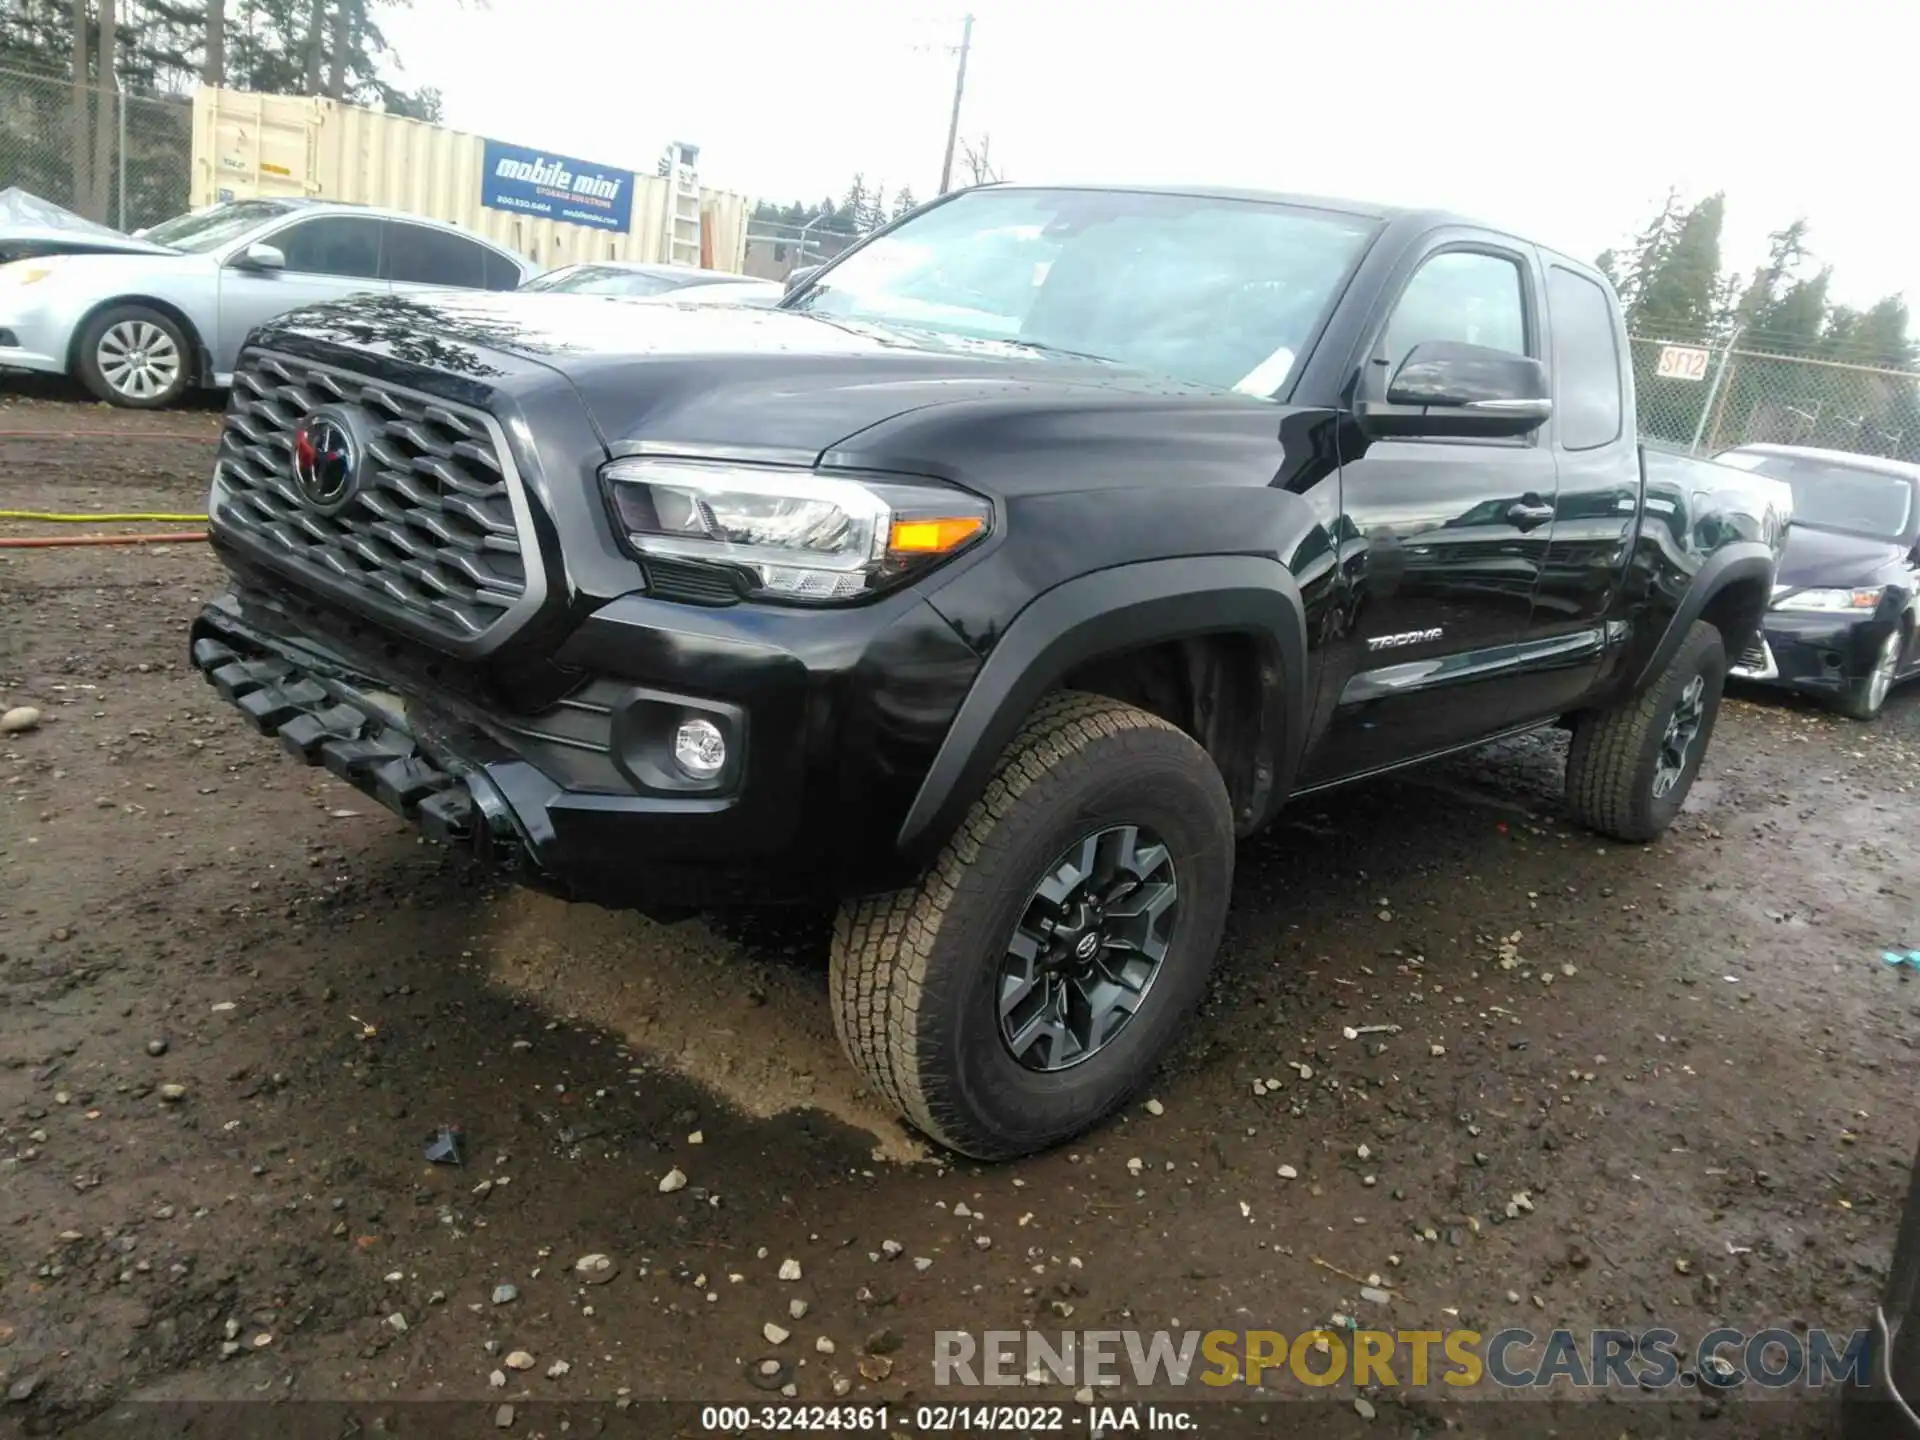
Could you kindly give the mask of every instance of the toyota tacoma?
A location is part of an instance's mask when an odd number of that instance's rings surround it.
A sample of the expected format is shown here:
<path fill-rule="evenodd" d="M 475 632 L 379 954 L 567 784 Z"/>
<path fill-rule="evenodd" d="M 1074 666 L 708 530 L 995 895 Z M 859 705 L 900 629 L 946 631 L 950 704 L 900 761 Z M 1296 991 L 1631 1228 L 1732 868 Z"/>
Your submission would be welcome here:
<path fill-rule="evenodd" d="M 1566 802 L 1579 821 L 1629 842 L 1657 837 L 1683 804 L 1710 742 L 1729 660 L 1752 643 L 1767 607 L 1792 500 L 1777 480 L 1640 446 L 1626 336 L 1614 292 L 1591 267 L 1509 234 L 1445 215 L 1232 191 L 993 186 L 925 205 L 798 281 L 775 309 L 626 304 L 562 295 L 368 297 L 294 313 L 256 331 L 238 360 L 213 478 L 210 534 L 234 581 L 192 624 L 192 661 L 253 724 L 422 827 L 564 897 L 656 914 L 784 900 L 838 905 L 828 976 L 840 1039 L 870 1084 L 928 1137 L 975 1157 L 1011 1156 L 1065 1140 L 1111 1111 L 1144 1081 L 1202 994 L 1228 908 L 1237 843 L 1299 797 L 1545 725 L 1569 727 Z"/>

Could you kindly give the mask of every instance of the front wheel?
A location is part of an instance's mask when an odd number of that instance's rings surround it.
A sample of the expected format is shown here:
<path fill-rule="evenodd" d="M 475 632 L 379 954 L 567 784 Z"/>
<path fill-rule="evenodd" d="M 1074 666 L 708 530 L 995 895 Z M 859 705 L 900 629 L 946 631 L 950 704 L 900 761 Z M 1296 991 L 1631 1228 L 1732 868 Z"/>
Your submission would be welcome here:
<path fill-rule="evenodd" d="M 984 1160 L 1028 1153 L 1070 1138 L 1112 1111 L 1146 1080 L 1202 992 L 1224 924 L 1232 878 L 1234 831 L 1226 788 L 1209 755 L 1186 734 L 1151 714 L 1103 697 L 1064 692 L 1044 700 L 1003 756 L 990 784 L 918 887 L 844 905 L 837 921 L 829 969 L 837 1031 L 854 1065 L 912 1125 L 947 1147 Z"/>
<path fill-rule="evenodd" d="M 1867 676 L 1850 683 L 1834 701 L 1834 708 L 1849 718 L 1869 722 L 1877 719 L 1885 704 L 1897 674 L 1902 648 L 1903 634 L 1897 629 L 1887 637 L 1876 656 L 1874 665 Z"/>
<path fill-rule="evenodd" d="M 192 382 L 194 370 L 192 345 L 179 323 L 164 313 L 142 304 L 112 305 L 88 320 L 78 343 L 79 377 L 97 397 L 117 407 L 159 409 L 176 401 Z"/>
<path fill-rule="evenodd" d="M 1712 624 L 1696 621 L 1665 668 L 1645 689 L 1610 708 L 1577 716 L 1567 756 L 1566 792 L 1574 817 L 1591 829 L 1624 841 L 1642 842 L 1657 838 L 1679 813 L 1704 758 L 1716 721 L 1728 667 L 1720 633 Z"/>

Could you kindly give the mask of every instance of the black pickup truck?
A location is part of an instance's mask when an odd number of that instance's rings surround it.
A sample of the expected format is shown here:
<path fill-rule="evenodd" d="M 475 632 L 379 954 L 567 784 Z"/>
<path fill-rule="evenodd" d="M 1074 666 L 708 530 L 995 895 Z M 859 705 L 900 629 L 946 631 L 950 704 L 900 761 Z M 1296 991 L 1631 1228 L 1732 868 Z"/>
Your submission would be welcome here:
<path fill-rule="evenodd" d="M 843 1043 L 871 1083 L 925 1134 L 973 1156 L 1007 1156 L 1061 1141 L 1108 1113 L 1145 1079 L 1202 992 L 1229 902 L 1236 844 L 1297 797 L 1538 726 L 1570 727 L 1567 804 L 1587 825 L 1632 842 L 1657 837 L 1682 805 L 1710 740 L 1728 662 L 1757 634 L 1789 516 L 1786 488 L 1757 474 L 1641 451 L 1620 309 L 1593 269 L 1513 236 L 1440 214 L 1217 191 L 988 186 L 926 205 L 805 278 L 771 311 L 552 296 L 370 297 L 286 316 L 254 335 L 239 362 L 211 489 L 212 536 L 235 581 L 192 625 L 192 660 L 255 725 L 423 826 L 567 897 L 655 913 L 774 900 L 838 903 L 829 985 Z"/>

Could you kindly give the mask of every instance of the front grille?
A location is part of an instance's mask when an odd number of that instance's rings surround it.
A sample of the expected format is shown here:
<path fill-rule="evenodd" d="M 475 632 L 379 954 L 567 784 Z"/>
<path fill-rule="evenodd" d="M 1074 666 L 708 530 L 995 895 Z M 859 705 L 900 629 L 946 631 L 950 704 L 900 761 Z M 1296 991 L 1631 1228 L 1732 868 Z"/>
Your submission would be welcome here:
<path fill-rule="evenodd" d="M 227 491 L 221 524 L 265 541 L 275 567 L 343 587 L 374 616 L 399 612 L 426 632 L 454 642 L 471 642 L 487 634 L 528 592 L 528 570 L 514 509 L 508 463 L 484 419 L 472 411 L 293 358 L 253 350 L 240 359 L 218 449 L 219 471 Z M 357 494 L 337 513 L 325 514 L 306 503 L 293 478 L 294 435 L 304 417 L 320 406 L 353 407 L 365 416 L 368 437 Z"/>

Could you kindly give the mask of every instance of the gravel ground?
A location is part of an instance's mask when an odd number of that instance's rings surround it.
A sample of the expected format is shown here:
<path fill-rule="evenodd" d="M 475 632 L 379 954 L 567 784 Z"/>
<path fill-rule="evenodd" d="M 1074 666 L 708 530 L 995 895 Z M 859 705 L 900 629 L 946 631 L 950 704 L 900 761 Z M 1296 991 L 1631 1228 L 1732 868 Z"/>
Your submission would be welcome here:
<path fill-rule="evenodd" d="M 801 1400 L 927 1400 L 938 1328 L 1315 1328 L 1339 1314 L 1397 1328 L 1606 1326 L 1855 1328 L 1872 1311 L 1914 1148 L 1916 994 L 1880 951 L 1915 936 L 1920 694 L 1906 693 L 1870 728 L 1767 694 L 1732 698 L 1687 813 L 1657 846 L 1600 843 L 1559 816 L 1561 739 L 1538 738 L 1304 807 L 1240 853 L 1235 911 L 1209 1003 L 1144 1105 L 1062 1152 L 990 1168 L 927 1152 L 856 1087 L 832 1040 L 821 918 L 783 913 L 663 926 L 510 890 L 248 730 L 184 662 L 186 620 L 222 579 L 199 545 L 0 552 L 0 707 L 38 706 L 43 724 L 0 740 L 0 1385 L 6 1422 L 35 1434 L 77 1429 L 124 1400 L 464 1401 L 521 1406 L 520 1433 L 540 1433 L 546 1403 L 657 1397 L 759 1404 L 788 1382 Z M 0 396 L 0 509 L 199 509 L 215 411 L 132 416 L 16 385 Z M 1605 1433 L 1832 1433 L 1831 1400 L 1722 1404 L 1685 1391 L 1568 1411 L 1562 1433 L 1603 1414 Z M 1485 1430 L 1514 1406 L 1469 1405 L 1445 1388 L 1357 1393 L 1343 1382 L 1279 1429 L 1337 1413 L 1373 1435 Z M 422 1146 L 443 1123 L 464 1128 L 465 1166 L 428 1165 Z M 1379 1275 L 1390 1304 L 1360 1296 Z"/>

